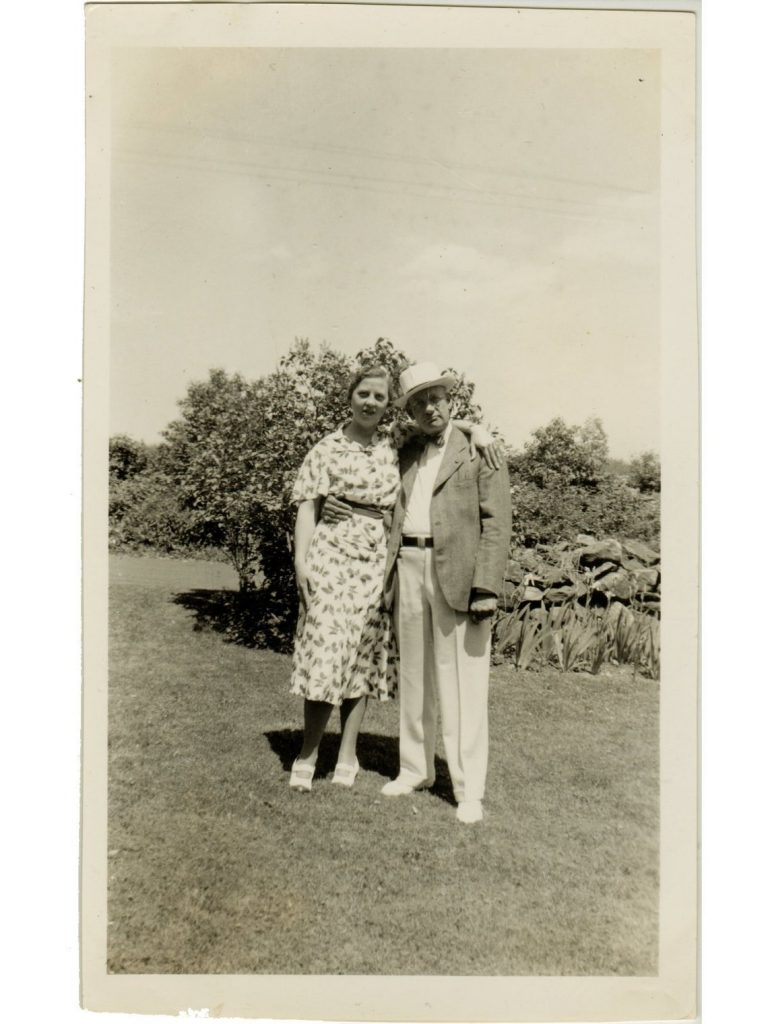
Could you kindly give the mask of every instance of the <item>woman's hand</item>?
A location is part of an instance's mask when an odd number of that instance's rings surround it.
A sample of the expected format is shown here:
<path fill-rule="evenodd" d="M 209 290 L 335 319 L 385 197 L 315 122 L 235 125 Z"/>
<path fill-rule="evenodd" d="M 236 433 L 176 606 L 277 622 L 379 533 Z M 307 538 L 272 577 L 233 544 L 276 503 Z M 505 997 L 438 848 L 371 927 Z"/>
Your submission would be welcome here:
<path fill-rule="evenodd" d="M 474 458 L 476 448 L 480 451 L 484 461 L 488 467 L 494 470 L 500 469 L 504 458 L 504 449 L 500 442 L 496 440 L 491 433 L 479 424 L 472 424 L 470 434 L 470 458 Z"/>
<path fill-rule="evenodd" d="M 296 562 L 295 569 L 296 581 L 301 605 L 306 610 L 308 607 L 311 595 L 314 588 L 309 572 L 304 563 Z"/>

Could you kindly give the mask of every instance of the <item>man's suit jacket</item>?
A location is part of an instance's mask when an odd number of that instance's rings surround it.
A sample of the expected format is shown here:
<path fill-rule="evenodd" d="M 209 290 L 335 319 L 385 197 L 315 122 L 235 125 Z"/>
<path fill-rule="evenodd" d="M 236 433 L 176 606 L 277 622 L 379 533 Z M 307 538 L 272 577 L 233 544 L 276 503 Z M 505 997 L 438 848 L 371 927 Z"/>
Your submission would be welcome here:
<path fill-rule="evenodd" d="M 435 482 L 430 511 L 435 563 L 438 580 L 447 603 L 457 611 L 467 612 L 473 587 L 500 595 L 511 532 L 510 486 L 506 466 L 497 471 L 487 467 L 479 455 L 470 462 L 468 441 L 460 430 L 453 428 L 446 442 L 446 450 Z M 384 599 L 386 607 L 392 607 L 396 583 L 396 567 L 406 507 L 413 488 L 423 444 L 415 438 L 400 451 L 401 492 L 394 510 L 385 571 Z"/>

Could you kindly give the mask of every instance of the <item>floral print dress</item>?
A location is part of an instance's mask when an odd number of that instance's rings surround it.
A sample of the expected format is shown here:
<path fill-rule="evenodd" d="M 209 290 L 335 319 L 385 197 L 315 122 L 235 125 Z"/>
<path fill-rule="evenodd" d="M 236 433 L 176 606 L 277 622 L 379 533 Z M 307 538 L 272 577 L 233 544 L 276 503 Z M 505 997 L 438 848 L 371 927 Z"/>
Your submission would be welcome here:
<path fill-rule="evenodd" d="M 312 592 L 307 609 L 301 608 L 296 634 L 290 692 L 309 699 L 340 705 L 342 700 L 366 695 L 385 700 L 394 695 L 396 668 L 390 615 L 381 608 L 387 541 L 387 532 L 383 521 L 357 513 L 337 524 L 317 523 L 306 558 Z M 295 503 L 331 494 L 388 511 L 394 506 L 400 487 L 397 450 L 393 437 L 379 431 L 367 447 L 350 439 L 339 429 L 311 448 L 300 469 L 291 496 Z"/>

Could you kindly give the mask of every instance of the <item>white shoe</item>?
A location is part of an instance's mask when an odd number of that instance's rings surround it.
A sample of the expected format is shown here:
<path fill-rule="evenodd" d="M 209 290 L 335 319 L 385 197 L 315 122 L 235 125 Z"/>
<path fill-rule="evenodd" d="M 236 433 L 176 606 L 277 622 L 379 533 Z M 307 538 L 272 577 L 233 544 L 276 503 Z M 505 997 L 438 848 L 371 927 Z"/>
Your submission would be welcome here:
<path fill-rule="evenodd" d="M 384 785 L 381 790 L 382 795 L 393 797 L 408 795 L 417 790 L 425 789 L 430 787 L 434 784 L 434 780 L 424 780 L 422 783 L 412 784 L 399 776 Z"/>
<path fill-rule="evenodd" d="M 356 759 L 354 765 L 340 764 L 337 763 L 331 782 L 334 784 L 343 786 L 350 789 L 353 786 L 359 770 L 359 763 Z"/>
<path fill-rule="evenodd" d="M 468 800 L 464 801 L 460 801 L 457 808 L 456 816 L 459 821 L 466 824 L 471 824 L 476 823 L 482 820 L 483 816 L 482 802 L 479 800 Z"/>
<path fill-rule="evenodd" d="M 315 771 L 315 765 L 305 762 L 299 762 L 298 759 L 293 762 L 289 782 L 289 787 L 302 792 L 310 792 L 312 788 L 312 782 Z"/>

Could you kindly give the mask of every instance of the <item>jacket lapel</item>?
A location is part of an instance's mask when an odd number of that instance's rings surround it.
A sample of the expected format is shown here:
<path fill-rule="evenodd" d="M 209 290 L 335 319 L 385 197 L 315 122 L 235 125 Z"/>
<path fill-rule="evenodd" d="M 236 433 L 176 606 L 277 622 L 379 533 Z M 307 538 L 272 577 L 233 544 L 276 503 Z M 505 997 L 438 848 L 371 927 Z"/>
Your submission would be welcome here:
<path fill-rule="evenodd" d="M 469 446 L 463 433 L 453 426 L 446 444 L 446 450 L 434 484 L 433 493 L 437 491 L 456 471 L 465 460 L 468 454 Z"/>

